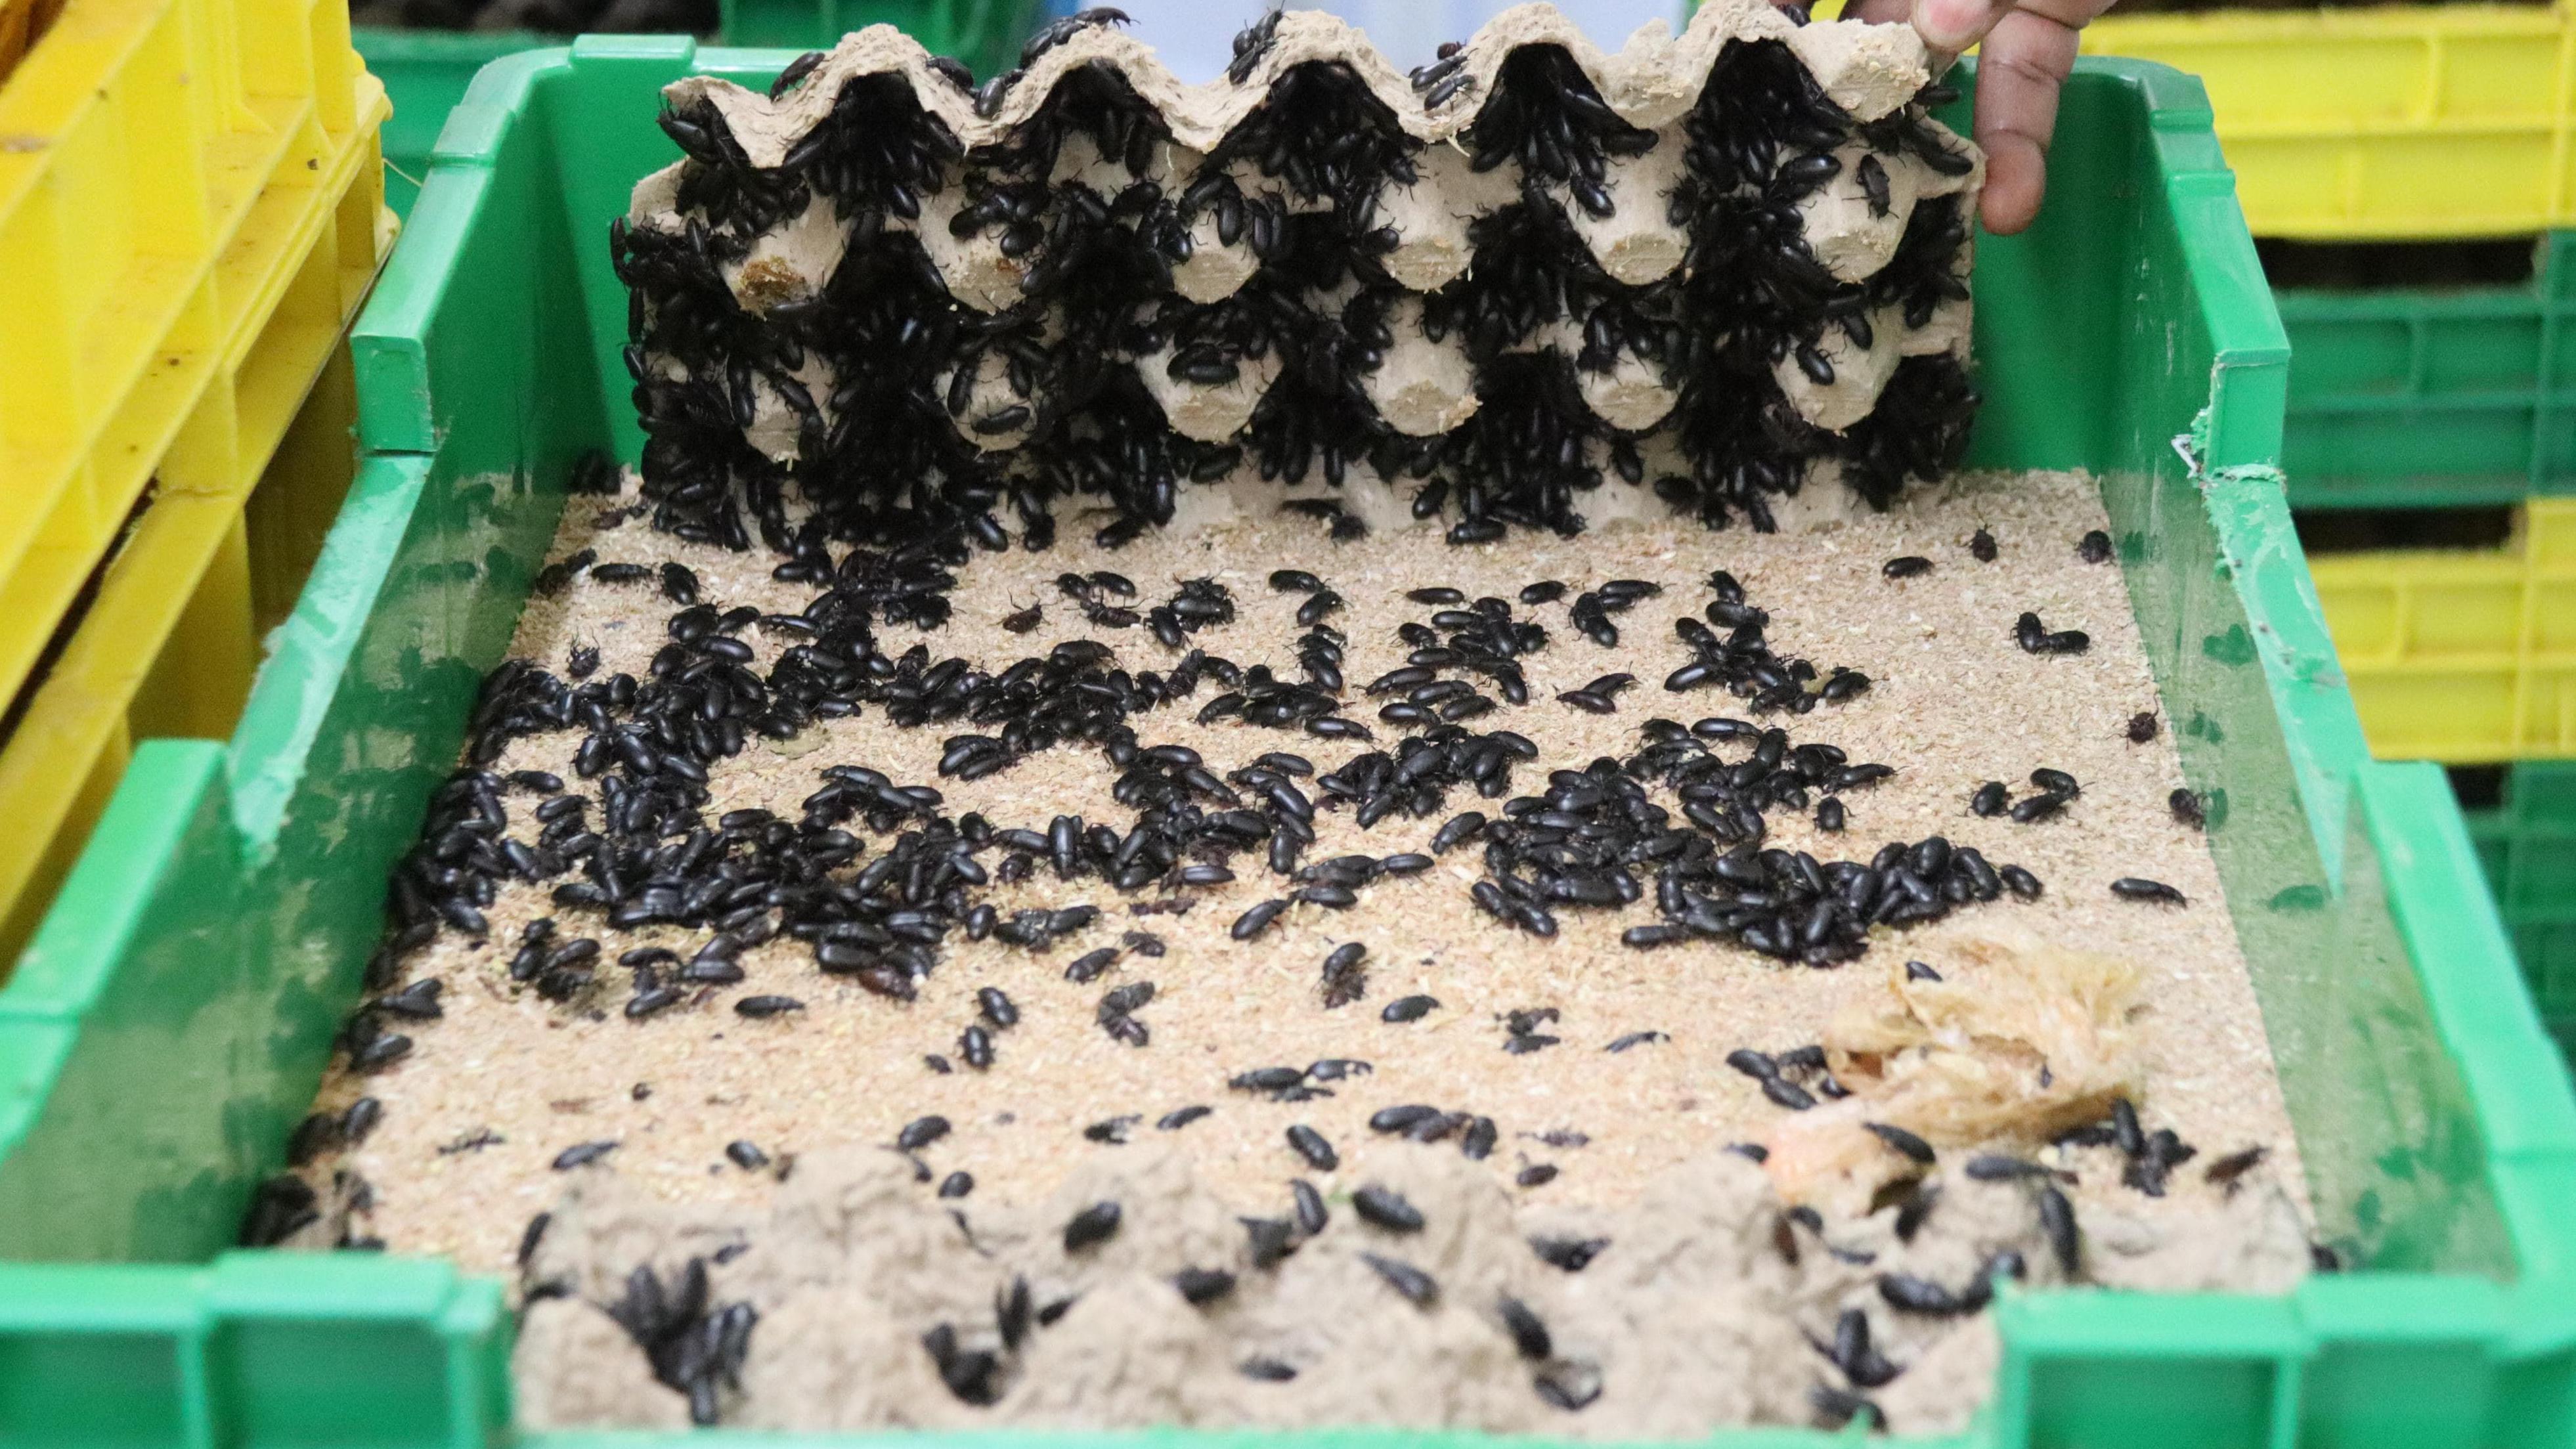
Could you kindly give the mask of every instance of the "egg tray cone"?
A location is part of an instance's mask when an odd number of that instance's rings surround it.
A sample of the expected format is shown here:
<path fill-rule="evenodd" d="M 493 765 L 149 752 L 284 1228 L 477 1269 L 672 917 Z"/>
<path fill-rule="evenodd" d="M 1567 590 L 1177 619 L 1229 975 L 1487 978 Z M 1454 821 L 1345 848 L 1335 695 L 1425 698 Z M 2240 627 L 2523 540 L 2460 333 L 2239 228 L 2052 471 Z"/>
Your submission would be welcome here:
<path fill-rule="evenodd" d="M 892 27 L 875 25 L 792 67 L 768 95 L 702 76 L 667 87 L 662 123 L 687 157 L 640 182 L 611 242 L 631 298 L 628 361 L 647 438 L 643 476 L 663 528 L 737 546 L 958 526 L 999 547 L 1005 508 L 1042 547 L 1069 499 L 1114 543 L 1146 527 L 1267 495 L 1353 527 L 1424 519 L 1464 543 L 1671 507 L 1771 527 L 1769 499 L 1833 477 L 1876 505 L 1956 464 L 1977 399 L 1968 377 L 1970 226 L 1983 156 L 1924 113 L 1927 57 L 1911 27 L 1799 22 L 1760 0 L 1719 0 L 1676 36 L 1654 23 L 1607 55 L 1544 3 L 1508 10 L 1438 63 L 1403 75 L 1343 21 L 1318 12 L 1275 12 L 1243 33 L 1227 77 L 1187 86 L 1117 25 L 1077 16 L 1034 39 L 1020 69 L 982 85 Z"/>

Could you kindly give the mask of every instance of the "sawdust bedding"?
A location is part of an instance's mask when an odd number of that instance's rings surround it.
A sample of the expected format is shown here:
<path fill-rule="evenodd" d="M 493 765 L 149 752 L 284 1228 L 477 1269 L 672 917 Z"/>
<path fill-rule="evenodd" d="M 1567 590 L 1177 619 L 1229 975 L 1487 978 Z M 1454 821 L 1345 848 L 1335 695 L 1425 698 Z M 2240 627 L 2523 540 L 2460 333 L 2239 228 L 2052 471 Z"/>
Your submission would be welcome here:
<path fill-rule="evenodd" d="M 965 561 L 941 628 L 880 627 L 881 644 L 1000 667 L 1065 639 L 1097 639 L 1131 671 L 1174 666 L 1149 628 L 1095 625 L 1057 576 L 1115 569 L 1150 607 L 1193 578 L 1222 584 L 1234 613 L 1185 644 L 1294 681 L 1304 592 L 1271 587 L 1273 570 L 1307 570 L 1342 597 L 1344 711 L 1394 747 L 1365 683 L 1404 664 L 1426 586 L 1504 600 L 1548 637 L 1521 660 L 1529 699 L 1464 723 L 1527 738 L 1509 795 L 1545 793 L 1549 772 L 1635 755 L 1651 718 L 1751 717 L 1895 774 L 1766 815 L 1767 846 L 1848 861 L 1936 834 L 2041 882 L 1869 940 L 1858 960 L 1820 970 L 1705 937 L 1645 950 L 1622 942 L 1658 905 L 1559 906 L 1546 939 L 1479 908 L 1475 843 L 1360 885 L 1348 910 L 1298 903 L 1249 941 L 1229 928 L 1285 887 L 1249 849 L 1224 884 L 1124 891 L 1046 868 L 975 893 L 1000 913 L 1088 904 L 1098 919 L 1036 950 L 950 931 L 908 1002 L 819 969 L 812 945 L 782 934 L 735 956 L 743 976 L 636 1019 L 622 952 L 663 945 L 688 960 L 709 933 L 662 924 L 613 931 L 552 902 L 553 881 L 503 885 L 480 938 L 446 929 L 387 990 L 434 993 L 436 1020 L 398 1020 L 409 1054 L 333 1073 L 298 1149 L 319 1199 L 286 1240 L 386 1246 L 518 1276 L 531 1301 L 518 1364 L 523 1417 L 540 1424 L 686 1421 L 787 1426 L 1401 1423 L 1630 1437 L 1875 1413 L 1900 1430 L 1958 1424 L 1992 1379 L 1987 1281 L 2276 1290 L 2307 1270 L 2302 1174 L 2261 1022 L 2205 840 L 2169 803 L 2184 783 L 2156 695 L 2117 568 L 2078 541 L 2107 522 L 2083 477 L 1968 476 L 1877 513 L 1809 496 L 1769 535 L 1648 517 L 1466 549 L 1400 526 L 1340 540 L 1320 521 L 1261 508 L 1190 519 L 1108 554 L 1074 543 Z M 1102 749 L 1065 743 L 973 781 L 937 773 L 961 722 L 903 728 L 874 705 L 782 740 L 757 739 L 709 772 L 705 817 L 759 807 L 791 818 L 836 765 L 936 787 L 944 815 L 1042 831 L 1060 814 L 1127 828 Z M 676 606 L 655 591 L 661 564 L 682 564 L 714 607 L 794 616 L 818 589 L 770 577 L 777 558 L 692 545 L 649 529 L 628 492 L 572 499 L 553 555 L 649 565 L 640 582 L 579 570 L 525 612 L 513 653 L 555 671 L 596 649 L 596 678 L 646 674 Z M 1713 568 L 1739 579 L 1779 655 L 1866 674 L 1867 690 L 1805 713 L 1753 715 L 1721 690 L 1666 693 L 1663 678 L 1690 657 L 1670 625 L 1709 603 Z M 1285 750 L 1329 773 L 1371 744 L 1197 717 L 1219 682 L 1131 720 L 1141 744 L 1189 746 L 1218 777 Z M 1456 811 L 1504 804 L 1453 788 L 1443 809 L 1358 827 L 1349 808 L 1318 809 L 1301 863 L 1422 852 Z M 597 982 L 556 1002 L 511 976 L 513 948 L 538 917 L 601 943 Z M 2071 774 L 2081 792 L 2031 824 L 1970 808 L 1986 781 L 2028 800 L 2035 768 Z M 516 738 L 490 769 L 553 772 L 577 795 L 579 728 Z M 1661 587 L 1617 615 L 1612 648 L 1575 628 L 1568 606 L 1621 578 Z M 2030 653 L 2015 640 L 2020 613 L 2091 636 L 2084 653 Z M 1325 960 L 1363 942 L 1357 1000 L 1329 1006 Z M 1614 671 L 1636 676 L 1600 714 L 1558 700 Z M 801 635 L 755 623 L 738 631 L 763 671 Z M 1354 1208 L 1376 1186 L 1409 1200 L 1425 1227 Z M 1116 1202 L 1114 1233 L 1071 1248 L 1083 1210 Z M 1232 1085 L 1255 1069 L 1313 1065 L 1266 1092 Z M 2120 878 L 2172 886 L 2182 904 L 2115 895 Z M 1600 1241 L 1596 1263 L 1569 1273 L 1565 1245 Z M 1518 603 L 1540 580 L 1569 585 L 1560 602 Z M 992 988 L 1016 1007 L 1005 1030 L 977 993 Z M 1402 1105 L 1418 1138 L 1371 1128 Z"/>

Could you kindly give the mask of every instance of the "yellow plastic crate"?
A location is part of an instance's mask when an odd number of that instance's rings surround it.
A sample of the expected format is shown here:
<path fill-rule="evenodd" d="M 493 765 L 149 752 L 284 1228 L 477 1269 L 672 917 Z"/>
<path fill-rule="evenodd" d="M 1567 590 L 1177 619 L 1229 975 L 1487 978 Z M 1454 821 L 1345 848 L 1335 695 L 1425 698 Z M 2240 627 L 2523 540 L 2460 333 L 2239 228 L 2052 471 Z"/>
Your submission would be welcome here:
<path fill-rule="evenodd" d="M 2366 552 L 2313 557 L 2309 565 L 2372 749 L 2383 758 L 2428 758 L 2459 764 L 2576 757 L 2576 499 L 2533 500 L 2525 508 L 2512 541 L 2503 550 Z"/>
<path fill-rule="evenodd" d="M 355 384 L 346 339 L 335 330 L 308 399 L 267 460 L 241 459 L 253 472 L 230 488 L 158 490 L 118 544 L 0 750 L 0 817 L 14 824 L 0 835 L 0 981 L 38 924 L 122 777 L 136 741 L 154 738 L 224 738 L 236 724 L 260 660 L 262 638 L 288 616 L 354 475 Z"/>
<path fill-rule="evenodd" d="M 0 961 L 12 960 L 81 848 L 137 737 L 228 734 L 257 664 L 257 639 L 284 612 L 353 472 L 354 394 L 343 337 L 392 240 L 378 141 L 387 100 L 350 49 L 344 0 L 73 0 L 0 95 L 0 478 L 0 692 L 11 701 L 0 776 Z"/>
<path fill-rule="evenodd" d="M 377 136 L 389 107 L 350 44 L 346 0 L 72 0 L 0 89 L 0 459 L 0 700 L 18 696 L 66 610 L 112 547 L 156 476 L 162 499 L 221 498 L 235 511 L 297 410 L 390 243 Z"/>
<path fill-rule="evenodd" d="M 2318 239 L 2417 238 L 2517 235 L 2576 225 L 2576 149 L 2571 149 L 2571 111 L 2576 109 L 2576 5 L 2469 5 L 2107 16 L 2084 31 L 2084 52 L 2153 59 L 2201 75 L 2211 98 L 2217 129 L 2252 230 L 2258 235 Z"/>

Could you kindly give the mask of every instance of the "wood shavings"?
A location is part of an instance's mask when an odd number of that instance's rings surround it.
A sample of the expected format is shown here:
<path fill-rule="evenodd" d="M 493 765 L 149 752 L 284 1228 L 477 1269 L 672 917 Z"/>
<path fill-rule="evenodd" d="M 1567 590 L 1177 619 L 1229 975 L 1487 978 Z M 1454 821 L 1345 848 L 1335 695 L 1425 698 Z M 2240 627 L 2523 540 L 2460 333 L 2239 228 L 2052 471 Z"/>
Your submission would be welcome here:
<path fill-rule="evenodd" d="M 2141 1003 L 2139 971 L 2124 959 L 2047 942 L 2025 932 L 2007 936 L 1979 932 L 1957 941 L 1946 976 L 1920 977 L 1900 961 L 1884 968 L 1885 994 L 1848 1003 L 1821 1034 L 1832 1071 L 1852 1096 L 1785 1119 L 1766 1139 L 1771 1177 L 1791 1201 L 1861 1202 L 1910 1166 L 1865 1124 L 1892 1124 L 1940 1148 L 1996 1143 L 2036 1144 L 2107 1115 L 2115 1098 L 2140 1096 L 2144 1069 L 2143 1042 L 2133 1016 Z"/>

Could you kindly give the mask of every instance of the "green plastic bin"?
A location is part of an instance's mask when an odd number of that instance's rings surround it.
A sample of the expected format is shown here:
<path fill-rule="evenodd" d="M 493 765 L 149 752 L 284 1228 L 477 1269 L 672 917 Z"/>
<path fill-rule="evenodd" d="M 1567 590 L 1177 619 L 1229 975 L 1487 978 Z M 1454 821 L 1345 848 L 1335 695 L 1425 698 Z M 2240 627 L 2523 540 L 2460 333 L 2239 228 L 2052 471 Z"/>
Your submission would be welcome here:
<path fill-rule="evenodd" d="M 2348 290 L 2284 287 L 2275 298 L 2295 354 L 2283 450 L 2295 507 L 2396 508 L 2512 504 L 2531 494 L 2576 494 L 2576 232 L 2554 232 L 2537 239 L 2532 279 L 2513 286 Z"/>
<path fill-rule="evenodd" d="M 733 45 L 805 49 L 828 47 L 845 34 L 879 22 L 901 26 L 932 52 L 959 58 L 983 78 L 1015 66 L 1019 49 L 1036 24 L 1043 0 L 722 0 L 722 36 Z M 398 216 L 408 217 L 444 121 L 484 64 L 510 54 L 564 43 L 563 37 L 529 32 L 469 32 L 356 27 L 352 37 L 369 70 L 384 82 L 394 110 L 383 131 L 387 203 Z"/>
<path fill-rule="evenodd" d="M 0 1005 L 0 1259 L 0 1426 L 0 1443 L 88 1446 L 472 1446 L 508 1443 L 507 1327 L 496 1285 L 435 1261 L 222 1251 L 253 1183 L 278 1166 L 379 927 L 384 878 L 457 751 L 479 674 L 500 657 L 559 509 L 558 480 L 585 446 L 638 447 L 618 353 L 626 307 L 603 242 L 635 176 L 676 154 L 641 121 L 664 83 L 694 71 L 763 83 L 788 54 L 698 49 L 683 40 L 599 37 L 487 67 L 448 125 L 404 241 L 356 334 L 365 468 L 232 741 L 147 743 Z M 2214 798 L 2212 837 L 2299 1124 L 2324 1238 L 2368 1271 L 2318 1277 L 2288 1296 L 2014 1295 L 1998 1308 L 2005 1352 L 1991 1409 L 1952 1449 L 2289 1449 L 2570 1444 L 2576 1420 L 2576 1102 L 2518 976 L 2441 771 L 2369 761 L 2285 509 L 2277 461 L 2288 355 L 2196 82 L 2150 64 L 2087 61 L 2066 91 L 2049 216 L 2029 235 L 1980 244 L 1977 347 L 1990 400 L 1974 445 L 1980 465 L 2089 467 L 2099 474 L 2190 781 Z M 1338 1448 L 1475 1444 L 1474 1435 L 1311 1435 Z M 1721 1436 L 1722 1449 L 1849 1442 L 1796 1429 Z M 1124 1441 L 1196 1449 L 1250 1439 L 1164 1433 Z M 667 1441 L 558 1435 L 544 1449 Z"/>
<path fill-rule="evenodd" d="M 353 28 L 352 39 L 366 65 L 385 85 L 393 110 L 382 131 L 386 204 L 400 217 L 408 218 L 428 169 L 435 144 L 450 112 L 464 97 L 476 73 L 489 62 L 510 54 L 562 44 L 562 38 L 531 32 L 470 32 L 361 26 Z"/>
<path fill-rule="evenodd" d="M 721 0 L 723 37 L 734 45 L 805 49 L 828 45 L 846 33 L 880 22 L 903 26 L 931 52 L 960 58 L 982 79 L 1012 68 L 1041 8 L 1041 0 Z"/>
<path fill-rule="evenodd" d="M 2467 826 L 2544 1023 L 2564 1051 L 2576 1056 L 2576 761 L 2524 761 L 2507 768 L 2499 800 L 2492 806 L 2464 810 Z"/>

